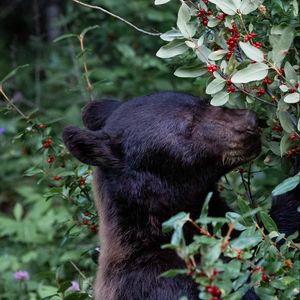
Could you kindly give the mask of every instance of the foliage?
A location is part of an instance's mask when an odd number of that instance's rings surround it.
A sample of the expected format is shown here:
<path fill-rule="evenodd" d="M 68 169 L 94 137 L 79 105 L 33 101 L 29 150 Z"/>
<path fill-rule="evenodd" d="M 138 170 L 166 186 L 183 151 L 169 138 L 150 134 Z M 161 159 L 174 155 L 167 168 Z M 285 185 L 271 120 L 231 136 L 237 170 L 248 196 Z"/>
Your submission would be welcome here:
<path fill-rule="evenodd" d="M 285 1 L 267 2 L 247 0 L 238 1 L 230 0 L 202 0 L 198 1 L 182 1 L 178 11 L 177 26 L 160 37 L 168 43 L 160 48 L 156 55 L 161 58 L 170 59 L 179 56 L 174 75 L 182 78 L 206 76 L 207 80 L 205 93 L 212 96 L 210 103 L 215 106 L 222 106 L 251 109 L 257 112 L 264 125 L 262 134 L 263 150 L 258 160 L 239 170 L 240 179 L 233 172 L 220 188 L 227 190 L 226 194 L 236 212 L 228 213 L 225 218 L 210 218 L 204 209 L 199 219 L 195 221 L 190 219 L 189 215 L 182 213 L 164 223 L 165 230 L 173 229 L 173 236 L 170 244 L 164 247 L 175 249 L 180 257 L 185 260 L 187 267 L 186 271 L 199 285 L 201 299 L 240 299 L 251 286 L 262 299 L 296 299 L 300 296 L 299 283 L 299 245 L 291 241 L 298 235 L 287 237 L 279 233 L 276 225 L 267 212 L 270 201 L 270 189 L 256 183 L 256 179 L 268 180 L 269 173 L 268 169 L 280 169 L 282 165 L 287 165 L 288 158 L 296 156 L 300 151 L 299 135 L 300 127 L 300 116 L 299 112 L 300 88 L 298 3 L 294 1 Z M 271 193 L 275 196 L 292 190 L 300 183 L 298 174 L 281 182 Z M 188 246 L 184 241 L 183 225 L 190 221 L 200 232 Z M 182 270 L 171 270 L 163 275 L 170 276 L 182 274 Z M 238 237 L 233 236 L 233 229 L 241 232 Z M 157 6 L 170 1 L 156 1 Z M 200 261 L 196 260 L 200 253 Z"/>
<path fill-rule="evenodd" d="M 61 34 L 48 44 L 38 30 L 23 45 L 2 31 L 4 38 L 0 48 L 1 58 L 0 93 L 5 103 L 0 106 L 2 114 L 0 118 L 0 158 L 2 162 L 0 173 L 0 248 L 0 299 L 86 299 L 91 297 L 91 285 L 96 268 L 89 255 L 98 242 L 94 234 L 97 229 L 97 219 L 91 193 L 91 170 L 72 159 L 62 144 L 60 133 L 64 124 L 72 123 L 80 125 L 80 109 L 88 100 L 104 96 L 127 98 L 152 91 L 178 89 L 200 95 L 205 93 L 211 96 L 212 105 L 254 109 L 265 124 L 263 132 L 263 151 L 258 160 L 234 171 L 220 182 L 220 190 L 235 211 L 220 219 L 207 217 L 208 197 L 199 220 L 191 220 L 188 214 L 182 212 L 164 224 L 164 231 L 175 230 L 170 244 L 164 246 L 174 249 L 187 263 L 187 270 L 170 270 L 165 277 L 188 272 L 199 285 L 201 298 L 210 300 L 213 293 L 225 299 L 237 299 L 251 285 L 263 299 L 295 299 L 299 293 L 299 246 L 278 232 L 274 223 L 267 214 L 272 190 L 274 194 L 284 193 L 299 184 L 299 175 L 286 180 L 274 189 L 287 175 L 291 158 L 299 152 L 299 30 L 297 20 L 298 10 L 297 1 L 276 1 L 265 4 L 255 1 L 245 0 L 203 1 L 183 1 L 178 13 L 177 26 L 160 36 L 168 44 L 164 45 L 155 37 L 142 35 L 130 29 L 123 31 L 126 25 L 100 13 L 68 2 L 60 5 L 63 17 L 56 21 L 55 27 Z M 178 5 L 174 0 L 155 0 L 156 5 L 166 4 L 166 9 L 155 7 L 151 1 L 132 1 L 123 6 L 114 1 L 103 0 L 100 5 L 140 26 L 165 31 L 173 26 Z M 199 229 L 199 236 L 188 246 L 184 240 L 183 227 L 188 221 Z M 14 278 L 14 273 L 21 270 L 28 271 L 28 276 Z M 74 280 L 79 282 L 80 291 L 70 289 Z M 231 237 L 233 227 L 243 233 L 238 237 Z M 200 263 L 195 265 L 194 256 L 201 253 Z M 4 21 L 17 16 L 0 14 Z M 257 224 L 260 219 L 266 230 Z M 167 59 L 163 61 L 153 55 L 157 51 L 157 57 Z"/>

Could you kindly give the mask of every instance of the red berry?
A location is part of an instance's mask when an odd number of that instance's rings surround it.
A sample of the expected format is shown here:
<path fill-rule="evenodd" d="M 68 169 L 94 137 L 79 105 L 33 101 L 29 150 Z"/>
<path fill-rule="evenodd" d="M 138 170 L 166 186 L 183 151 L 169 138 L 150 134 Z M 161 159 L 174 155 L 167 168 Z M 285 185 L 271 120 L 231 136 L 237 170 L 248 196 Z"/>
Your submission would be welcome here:
<path fill-rule="evenodd" d="M 41 129 L 44 129 L 45 128 L 45 124 L 41 123 L 37 126 Z"/>
<path fill-rule="evenodd" d="M 92 224 L 90 227 L 91 232 L 95 234 L 97 233 L 97 225 L 96 224 Z"/>
<path fill-rule="evenodd" d="M 202 22 L 203 26 L 207 26 L 208 24 L 208 20 L 207 19 L 203 19 Z"/>
<path fill-rule="evenodd" d="M 87 225 L 89 224 L 89 220 L 85 218 L 82 220 L 82 224 Z"/>
<path fill-rule="evenodd" d="M 257 96 L 259 97 L 264 95 L 266 92 L 264 89 L 259 89 L 257 92 Z"/>
<path fill-rule="evenodd" d="M 57 181 L 61 180 L 62 177 L 60 176 L 56 176 L 53 178 L 56 182 Z"/>
<path fill-rule="evenodd" d="M 198 11 L 197 15 L 200 17 L 204 16 L 205 12 L 205 10 L 206 9 L 202 8 Z"/>
<path fill-rule="evenodd" d="M 227 78 L 226 83 L 227 85 L 231 85 L 232 83 L 231 78 Z"/>
<path fill-rule="evenodd" d="M 290 135 L 290 140 L 294 141 L 298 139 L 298 137 L 296 133 L 297 132 L 292 132 Z"/>
<path fill-rule="evenodd" d="M 254 32 L 249 34 L 252 38 L 256 36 L 257 34 Z"/>
<path fill-rule="evenodd" d="M 207 292 L 211 294 L 213 294 L 214 290 L 214 288 L 209 286 L 208 288 L 207 286 Z"/>
<path fill-rule="evenodd" d="M 233 87 L 228 87 L 227 90 L 230 94 L 231 93 L 235 91 L 235 88 Z"/>
<path fill-rule="evenodd" d="M 213 14 L 214 13 L 210 10 L 207 11 L 207 16 L 209 16 Z"/>
<path fill-rule="evenodd" d="M 82 186 L 86 184 L 86 182 L 85 178 L 82 178 L 82 176 L 79 180 L 79 185 Z"/>
<path fill-rule="evenodd" d="M 47 158 L 47 163 L 49 164 L 53 163 L 54 159 L 55 161 L 55 156 L 52 155 Z"/>
<path fill-rule="evenodd" d="M 227 15 L 223 13 L 220 14 L 215 17 L 221 21 L 224 21 Z"/>
<path fill-rule="evenodd" d="M 254 44 L 252 45 L 257 48 L 261 48 L 262 46 L 262 44 L 258 42 L 257 42 Z"/>
<path fill-rule="evenodd" d="M 267 77 L 263 79 L 263 82 L 267 84 L 272 84 L 273 81 L 269 78 Z"/>
<path fill-rule="evenodd" d="M 268 275 L 264 273 L 263 275 L 262 273 L 262 279 L 264 282 L 268 282 L 269 280 Z"/>
<path fill-rule="evenodd" d="M 84 212 L 84 216 L 90 216 L 93 215 L 89 212 Z"/>
<path fill-rule="evenodd" d="M 290 88 L 289 91 L 289 93 L 295 93 L 296 91 L 296 89 L 294 88 Z"/>
<path fill-rule="evenodd" d="M 214 269 L 213 272 L 213 276 L 218 276 L 219 274 L 218 270 L 216 269 Z"/>
<path fill-rule="evenodd" d="M 204 4 L 208 4 L 209 0 L 203 0 Z"/>

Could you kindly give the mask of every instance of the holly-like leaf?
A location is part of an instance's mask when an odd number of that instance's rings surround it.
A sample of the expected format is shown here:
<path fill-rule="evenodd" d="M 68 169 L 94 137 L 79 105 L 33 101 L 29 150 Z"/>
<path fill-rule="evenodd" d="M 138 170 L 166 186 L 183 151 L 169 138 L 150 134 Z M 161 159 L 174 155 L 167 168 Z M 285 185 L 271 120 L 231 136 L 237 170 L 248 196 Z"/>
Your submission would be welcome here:
<path fill-rule="evenodd" d="M 196 27 L 195 24 L 190 24 L 189 22 L 191 18 L 191 14 L 190 9 L 187 4 L 184 3 L 186 2 L 183 2 L 178 12 L 178 14 L 177 25 L 180 31 L 185 38 L 189 38 L 193 37 L 196 31 Z"/>
<path fill-rule="evenodd" d="M 246 15 L 256 10 L 261 3 L 259 0 L 242 0 L 242 1 L 241 5 L 239 9 L 241 13 L 241 14 Z"/>
<path fill-rule="evenodd" d="M 198 65 L 194 66 L 183 66 L 178 68 L 174 73 L 175 76 L 183 78 L 195 78 L 200 76 L 206 73 L 207 72 L 207 68 L 206 67 L 202 67 Z"/>
<path fill-rule="evenodd" d="M 297 187 L 300 182 L 300 175 L 298 174 L 285 180 L 277 186 L 275 188 L 272 192 L 273 197 L 274 196 L 277 196 L 283 194 L 292 190 Z"/>
<path fill-rule="evenodd" d="M 264 56 L 263 52 L 259 49 L 253 46 L 248 43 L 243 42 L 239 42 L 239 44 L 241 48 L 248 58 L 249 58 L 254 61 L 261 62 L 265 61 L 264 60 Z"/>
<path fill-rule="evenodd" d="M 226 81 L 222 78 L 215 78 L 214 80 L 209 83 L 206 89 L 206 94 L 215 94 L 221 91 L 224 87 L 226 83 Z"/>
<path fill-rule="evenodd" d="M 262 222 L 264 226 L 268 231 L 269 232 L 276 231 L 277 233 L 278 229 L 276 224 L 273 220 L 265 211 L 260 211 L 262 212 L 259 212 L 260 217 Z"/>
<path fill-rule="evenodd" d="M 257 63 L 253 64 L 250 64 L 245 68 L 236 72 L 232 77 L 231 80 L 234 83 L 246 83 L 254 81 L 261 80 L 267 76 L 269 67 L 266 64 L 262 63 Z"/>
<path fill-rule="evenodd" d="M 227 103 L 229 99 L 229 93 L 222 91 L 224 92 L 220 92 L 215 95 L 210 102 L 211 105 L 216 106 L 221 106 Z"/>
<path fill-rule="evenodd" d="M 184 41 L 179 41 L 175 40 L 165 45 L 160 48 L 156 54 L 156 56 L 160 57 L 161 58 L 170 58 L 181 54 L 185 52 L 188 48 Z"/>
<path fill-rule="evenodd" d="M 279 120 L 281 125 L 283 128 L 285 132 L 290 133 L 295 130 L 289 114 L 287 111 L 280 110 L 278 113 Z"/>
<path fill-rule="evenodd" d="M 284 102 L 291 104 L 296 103 L 298 103 L 300 100 L 300 94 L 298 92 L 294 92 L 294 93 L 289 94 L 284 97 Z"/>
<path fill-rule="evenodd" d="M 175 39 L 180 39 L 184 38 L 181 32 L 177 29 L 174 29 L 173 27 L 173 29 L 160 35 L 160 38 L 165 41 L 170 42 L 174 40 Z"/>
<path fill-rule="evenodd" d="M 227 52 L 227 50 L 220 49 L 222 50 L 213 51 L 215 52 L 210 53 L 209 57 L 208 55 L 209 60 L 213 60 L 214 61 L 222 59 Z"/>
<path fill-rule="evenodd" d="M 155 0 L 154 4 L 157 5 L 161 5 L 169 2 L 172 0 Z"/>
<path fill-rule="evenodd" d="M 240 6 L 240 0 L 221 0 L 223 1 L 217 0 L 210 0 L 209 2 L 216 4 L 216 6 L 222 10 L 222 11 L 228 15 L 235 15 Z"/>

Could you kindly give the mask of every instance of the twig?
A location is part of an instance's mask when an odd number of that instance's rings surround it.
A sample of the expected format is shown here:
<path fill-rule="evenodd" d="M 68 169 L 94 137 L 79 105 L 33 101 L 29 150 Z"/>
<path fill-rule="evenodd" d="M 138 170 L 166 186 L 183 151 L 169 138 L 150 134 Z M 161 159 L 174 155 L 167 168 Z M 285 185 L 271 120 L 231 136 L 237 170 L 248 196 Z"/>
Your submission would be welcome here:
<path fill-rule="evenodd" d="M 136 30 L 145 34 L 153 36 L 160 36 L 161 34 L 160 32 L 156 33 L 146 31 L 138 27 L 132 23 L 115 14 L 114 14 L 107 10 L 99 6 L 92 5 L 76 0 L 71 0 L 83 6 L 99 10 L 123 22 L 132 27 Z"/>
<path fill-rule="evenodd" d="M 203 227 L 199 226 L 196 222 L 191 219 L 189 219 L 189 222 L 193 224 L 199 231 L 200 233 L 208 237 L 212 237 L 212 235 Z"/>
<path fill-rule="evenodd" d="M 87 90 L 89 94 L 91 102 L 93 99 L 92 90 L 93 88 L 91 83 L 89 79 L 88 70 L 86 59 L 85 53 L 84 42 L 84 35 L 80 35 L 79 38 L 81 51 L 82 51 L 83 64 L 85 75 L 85 77 L 87 85 Z"/>
<path fill-rule="evenodd" d="M 5 93 L 3 89 L 3 87 L 4 86 L 0 85 L 0 93 L 9 104 L 11 106 L 21 115 L 24 119 L 29 120 L 29 117 L 24 114 L 8 97 Z"/>
<path fill-rule="evenodd" d="M 76 265 L 73 261 L 69 260 L 71 261 L 69 261 L 76 270 L 81 276 L 82 278 L 86 280 L 87 278 Z"/>
<path fill-rule="evenodd" d="M 229 242 L 231 234 L 235 227 L 235 224 L 234 223 L 230 223 L 229 226 L 227 233 L 221 246 L 222 252 L 223 252 L 227 249 Z"/>

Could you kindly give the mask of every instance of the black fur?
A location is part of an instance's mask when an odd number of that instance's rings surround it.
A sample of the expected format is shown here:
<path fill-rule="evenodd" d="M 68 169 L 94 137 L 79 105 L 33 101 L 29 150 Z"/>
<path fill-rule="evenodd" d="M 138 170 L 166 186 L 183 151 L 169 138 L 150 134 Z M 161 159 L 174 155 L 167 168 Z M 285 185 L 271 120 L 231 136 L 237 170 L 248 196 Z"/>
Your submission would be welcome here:
<path fill-rule="evenodd" d="M 101 248 L 100 265 L 95 286 L 95 299 L 116 300 L 175 300 L 186 294 L 189 300 L 198 300 L 198 288 L 191 279 L 185 276 L 179 276 L 173 279 L 161 278 L 160 274 L 168 269 L 184 267 L 184 263 L 173 251 L 161 249 L 161 245 L 169 242 L 170 236 L 161 232 L 161 223 L 180 211 L 190 212 L 192 218 L 198 218 L 205 197 L 210 190 L 214 192 L 209 214 L 215 216 L 224 216 L 229 209 L 219 197 L 215 185 L 221 176 L 242 163 L 254 158 L 260 152 L 260 139 L 256 132 L 257 126 L 255 113 L 244 110 L 231 110 L 208 106 L 200 98 L 181 93 L 165 92 L 137 98 L 121 104 L 112 102 L 92 102 L 84 111 L 83 116 L 85 125 L 93 131 L 70 127 L 64 128 L 63 137 L 66 145 L 72 154 L 83 162 L 98 166 L 94 175 L 96 203 L 99 211 Z M 187 227 L 185 235 L 190 242 L 195 232 L 193 228 Z M 258 299 L 250 290 L 243 300 Z"/>

